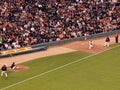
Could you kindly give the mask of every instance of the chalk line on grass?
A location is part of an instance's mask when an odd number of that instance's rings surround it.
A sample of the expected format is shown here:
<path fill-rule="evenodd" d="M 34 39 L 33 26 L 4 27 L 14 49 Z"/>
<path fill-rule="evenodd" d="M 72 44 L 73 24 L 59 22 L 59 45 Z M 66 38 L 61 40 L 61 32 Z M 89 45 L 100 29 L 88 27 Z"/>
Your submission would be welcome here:
<path fill-rule="evenodd" d="M 37 75 L 24 80 L 16 83 L 8 86 L 0 89 L 0 90 L 4 90 L 9 88 L 12 87 L 16 86 L 17 85 L 25 82 L 33 79 L 44 75 L 51 72 L 61 69 L 65 67 L 73 64 L 81 61 L 85 59 L 89 58 L 93 56 L 95 56 L 102 53 L 106 51 L 108 51 L 115 48 L 119 47 L 120 45 L 118 45 L 116 46 L 111 48 L 98 53 L 87 56 L 72 62 L 66 64 L 58 67 L 54 69 L 52 69 L 48 71 L 41 73 Z"/>

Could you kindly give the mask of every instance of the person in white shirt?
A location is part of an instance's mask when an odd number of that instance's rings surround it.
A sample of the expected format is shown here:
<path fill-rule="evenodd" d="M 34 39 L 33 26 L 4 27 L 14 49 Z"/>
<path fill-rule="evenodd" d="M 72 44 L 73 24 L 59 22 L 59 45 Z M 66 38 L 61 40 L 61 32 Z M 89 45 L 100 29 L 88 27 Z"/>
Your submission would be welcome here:
<path fill-rule="evenodd" d="M 93 41 L 91 39 L 89 42 L 89 49 L 93 48 Z"/>

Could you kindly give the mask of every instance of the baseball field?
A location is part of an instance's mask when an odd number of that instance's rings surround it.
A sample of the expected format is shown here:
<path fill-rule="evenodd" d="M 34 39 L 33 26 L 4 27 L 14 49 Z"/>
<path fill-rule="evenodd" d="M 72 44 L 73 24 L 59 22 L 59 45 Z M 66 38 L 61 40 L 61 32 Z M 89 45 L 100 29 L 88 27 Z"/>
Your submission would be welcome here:
<path fill-rule="evenodd" d="M 40 58 L 26 62 L 21 64 L 23 66 L 30 67 L 25 70 L 20 71 L 18 72 L 8 71 L 8 78 L 4 77 L 0 77 L 0 90 L 120 90 L 120 45 L 118 44 L 113 44 L 115 45 L 111 45 L 109 49 L 103 51 L 95 54 L 87 53 L 79 51 L 76 51 L 68 53 L 57 55 Z"/>

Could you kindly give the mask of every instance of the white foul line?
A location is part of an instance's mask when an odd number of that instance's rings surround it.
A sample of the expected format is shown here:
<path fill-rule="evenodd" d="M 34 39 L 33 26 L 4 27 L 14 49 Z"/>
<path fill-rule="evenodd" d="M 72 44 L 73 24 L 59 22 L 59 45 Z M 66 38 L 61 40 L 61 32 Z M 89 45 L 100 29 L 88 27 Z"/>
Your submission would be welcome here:
<path fill-rule="evenodd" d="M 44 75 L 46 74 L 60 69 L 73 64 L 81 61 L 90 57 L 95 56 L 106 51 L 119 47 L 120 45 L 118 45 L 116 46 L 111 48 L 98 53 L 94 54 L 88 56 L 77 60 L 64 65 L 58 67 L 54 69 L 52 69 L 50 70 L 37 75 L 24 80 L 16 83 L 8 86 L 0 89 L 0 90 L 4 90 L 17 85 L 25 82 L 33 79 Z"/>

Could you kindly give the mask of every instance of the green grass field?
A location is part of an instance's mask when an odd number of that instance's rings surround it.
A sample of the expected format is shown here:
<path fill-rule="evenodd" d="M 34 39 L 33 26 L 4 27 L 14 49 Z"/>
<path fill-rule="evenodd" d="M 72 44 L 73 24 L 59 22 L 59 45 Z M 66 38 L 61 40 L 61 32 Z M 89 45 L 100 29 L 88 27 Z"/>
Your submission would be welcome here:
<path fill-rule="evenodd" d="M 19 72 L 8 72 L 8 78 L 2 77 L 0 77 L 0 90 L 120 90 L 120 46 L 115 48 L 114 48 L 104 52 L 94 55 L 92 55 L 88 53 L 80 52 L 76 52 L 59 55 L 42 58 L 33 60 L 22 64 L 22 65 L 30 67 L 30 69 Z M 114 45 L 111 48 L 116 46 Z"/>

